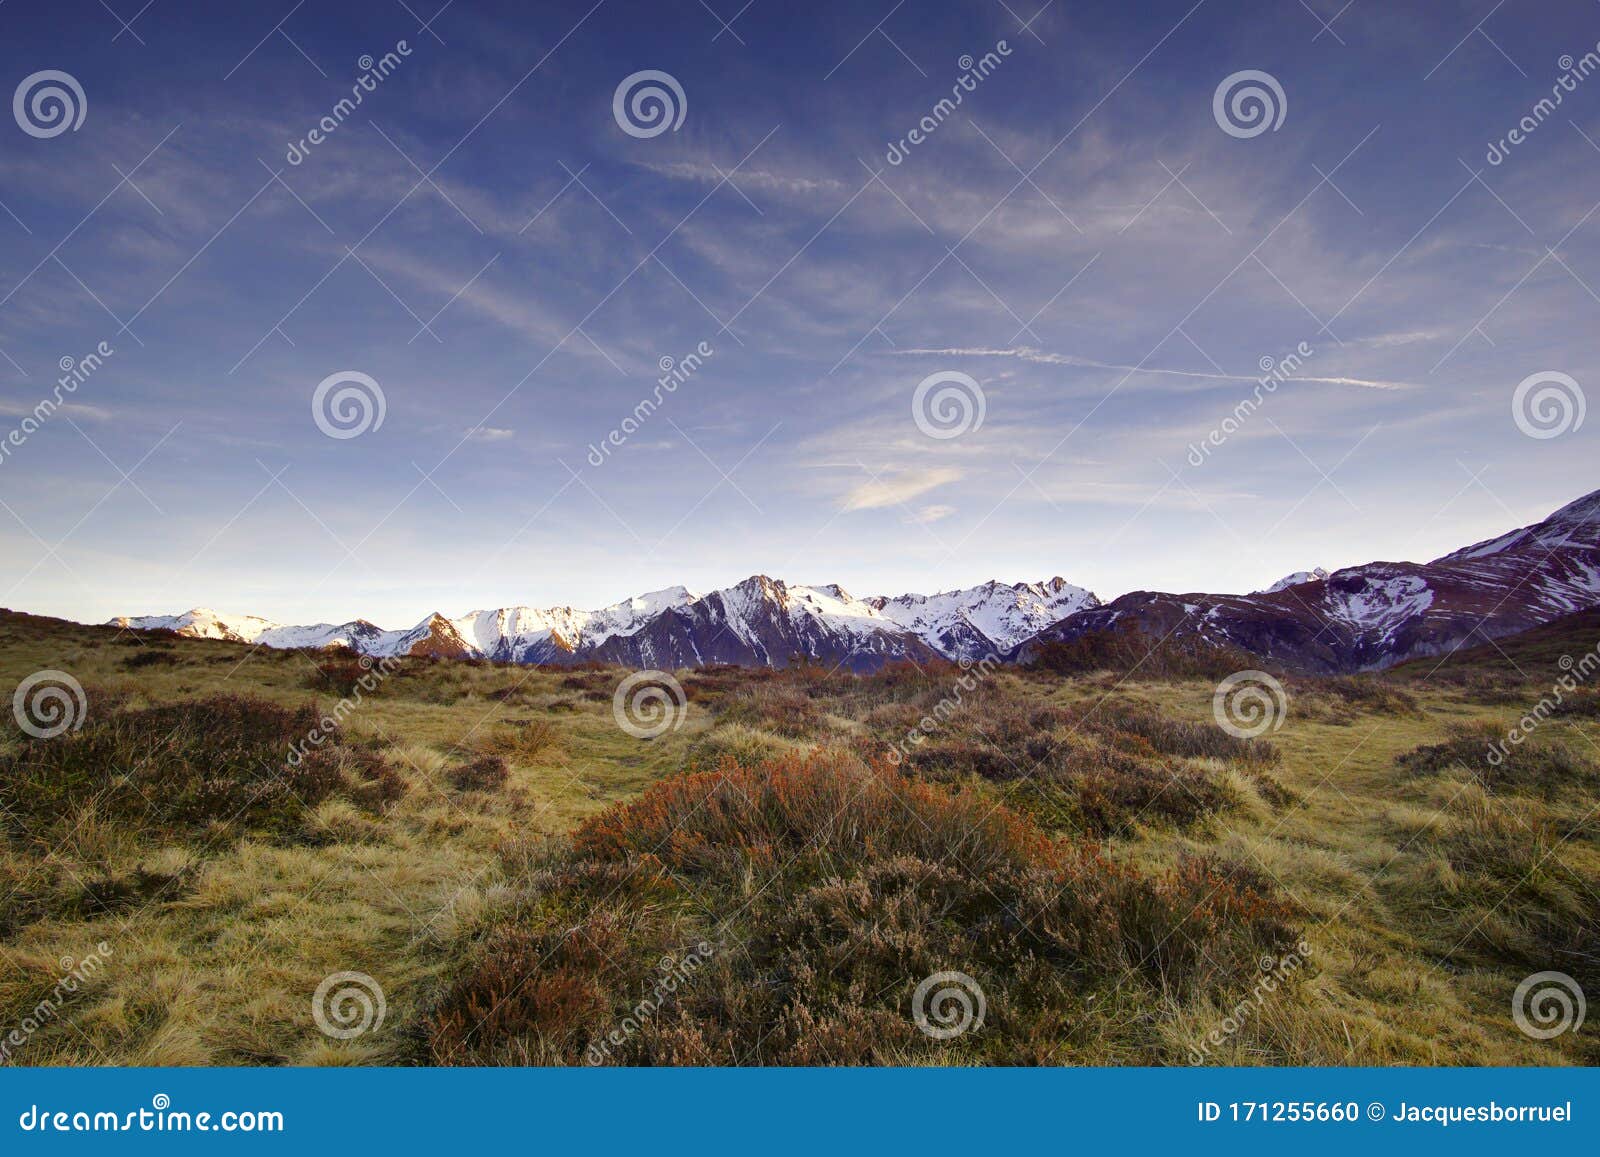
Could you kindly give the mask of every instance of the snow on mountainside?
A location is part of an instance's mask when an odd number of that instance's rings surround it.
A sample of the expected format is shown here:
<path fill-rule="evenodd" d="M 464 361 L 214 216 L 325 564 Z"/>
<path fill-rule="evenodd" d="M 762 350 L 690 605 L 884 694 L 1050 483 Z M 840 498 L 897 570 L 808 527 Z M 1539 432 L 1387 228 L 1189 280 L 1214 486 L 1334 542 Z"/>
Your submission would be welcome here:
<path fill-rule="evenodd" d="M 693 602 L 698 596 L 679 586 L 642 595 L 593 612 L 567 607 L 544 609 L 517 607 L 472 612 L 450 623 L 480 656 L 510 661 L 545 661 L 544 654 L 571 654 L 584 647 L 598 644 L 613 636 L 633 633 L 651 618 L 670 608 Z"/>
<path fill-rule="evenodd" d="M 383 630 L 361 619 L 343 625 L 284 626 L 253 616 L 230 616 L 200 608 L 176 616 L 118 617 L 112 624 L 136 629 L 165 628 L 187 635 L 279 647 L 346 645 L 365 654 L 425 654 L 484 657 L 512 662 L 561 663 L 593 658 L 641 666 L 675 666 L 719 662 L 782 665 L 797 657 L 862 670 L 894 658 L 975 659 L 1003 652 L 1070 612 L 1099 604 L 1094 595 L 1057 577 L 1044 583 L 989 584 L 930 596 L 912 595 L 858 599 L 837 585 L 793 585 L 765 576 L 754 576 L 745 582 L 701 596 L 680 586 L 652 592 L 598 610 L 516 607 L 474 611 L 454 619 L 435 614 L 409 630 Z"/>
<path fill-rule="evenodd" d="M 918 637 L 880 615 L 870 603 L 855 598 L 838 586 L 796 586 L 760 574 L 742 582 L 661 614 L 631 635 L 613 637 L 590 652 L 595 659 L 635 666 L 664 668 L 719 663 L 780 666 L 799 660 L 855 670 L 871 669 L 893 659 L 908 658 L 922 661 L 942 657 Z"/>
<path fill-rule="evenodd" d="M 1600 494 L 1599 490 L 1564 507 L 1542 521 L 1423 564 L 1375 562 L 1246 596 L 1133 592 L 1102 607 L 1076 613 L 1047 628 L 1009 657 L 1025 661 L 1051 642 L 1069 642 L 1098 630 L 1131 628 L 1162 638 L 1190 639 L 1236 648 L 1289 667 L 1325 673 L 1380 669 L 1412 657 L 1441 654 L 1516 633 L 1600 603 Z"/>
<path fill-rule="evenodd" d="M 250 643 L 277 648 L 318 647 L 344 645 L 368 653 L 398 653 L 402 642 L 411 631 L 385 631 L 364 620 L 338 625 L 283 626 L 258 617 L 226 615 L 206 608 L 196 608 L 178 615 L 162 616 L 117 617 L 111 620 L 111 625 L 135 629 L 168 629 L 187 636 Z"/>
<path fill-rule="evenodd" d="M 1260 594 L 1270 594 L 1295 586 L 1310 582 L 1327 580 L 1329 573 L 1325 568 L 1316 567 L 1309 571 L 1299 571 L 1284 577 L 1265 589 L 1253 593 Z"/>
<path fill-rule="evenodd" d="M 1021 583 L 1009 586 L 992 581 L 981 586 L 927 596 L 913 595 L 869 599 L 869 603 L 884 617 L 917 634 L 933 648 L 948 656 L 975 660 L 990 652 L 1006 651 L 1071 613 L 1101 605 L 1096 595 L 1057 576 L 1044 583 Z"/>
<path fill-rule="evenodd" d="M 524 663 L 568 663 L 591 660 L 662 669 L 718 663 L 781 666 L 799 660 L 864 671 L 895 659 L 975 661 L 990 653 L 1025 662 L 1051 642 L 1070 642 L 1095 631 L 1132 628 L 1154 636 L 1233 647 L 1287 668 L 1325 672 L 1363 671 L 1502 637 L 1600 603 L 1600 494 L 1599 490 L 1528 526 L 1424 563 L 1377 562 L 1335 571 L 1303 571 L 1251 595 L 1130 593 L 1104 605 L 1091 593 L 1057 577 L 1042 583 L 989 584 L 931 595 L 855 597 L 837 585 L 793 585 L 761 574 L 703 596 L 675 586 L 596 610 L 516 607 L 477 611 L 454 619 L 435 614 L 408 630 L 384 630 L 362 619 L 339 625 L 284 626 L 251 616 L 228 616 L 200 608 L 181 615 L 115 619 L 113 624 L 277 647 L 345 645 L 366 654 L 474 656 Z"/>
<path fill-rule="evenodd" d="M 1552 549 L 1573 545 L 1600 546 L 1600 491 L 1596 491 L 1567 505 L 1540 522 L 1454 552 L 1434 561 L 1440 563 L 1484 558 L 1501 553 L 1533 547 Z"/>

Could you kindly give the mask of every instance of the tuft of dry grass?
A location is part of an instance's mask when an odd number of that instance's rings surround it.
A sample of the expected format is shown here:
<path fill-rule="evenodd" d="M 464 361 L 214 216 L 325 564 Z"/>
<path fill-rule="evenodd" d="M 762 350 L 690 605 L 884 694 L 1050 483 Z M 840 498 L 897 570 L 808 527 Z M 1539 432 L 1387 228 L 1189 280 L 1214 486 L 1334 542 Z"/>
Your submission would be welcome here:
<path fill-rule="evenodd" d="M 542 719 L 526 719 L 492 728 L 476 742 L 477 749 L 485 755 L 497 757 L 517 763 L 530 764 L 559 756 L 561 749 L 560 729 L 551 721 Z"/>
<path fill-rule="evenodd" d="M 754 767 L 796 749 L 796 742 L 739 722 L 721 722 L 697 741 L 689 751 L 689 767 L 695 770 L 713 769 L 728 763 L 741 767 Z"/>

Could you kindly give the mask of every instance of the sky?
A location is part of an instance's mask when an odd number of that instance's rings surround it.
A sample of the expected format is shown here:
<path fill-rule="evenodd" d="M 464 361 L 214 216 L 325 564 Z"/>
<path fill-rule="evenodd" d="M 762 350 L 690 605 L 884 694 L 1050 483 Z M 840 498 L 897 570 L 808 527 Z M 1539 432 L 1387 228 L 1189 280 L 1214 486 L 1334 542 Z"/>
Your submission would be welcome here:
<path fill-rule="evenodd" d="M 203 606 L 293 623 L 370 618 L 387 628 L 498 605 L 597 607 L 672 584 L 708 591 L 759 573 L 868 596 L 1063 576 L 1107 599 L 1130 590 L 1251 591 L 1297 570 L 1431 557 L 1537 519 L 1600 485 L 1600 416 L 1579 422 L 1600 347 L 1600 75 L 1579 75 L 1600 40 L 1600 6 L 1588 0 L 1230 2 L 582 0 L 566 2 L 9 0 L 0 7 L 0 89 L 14 91 L 11 120 L 0 118 L 0 606 L 88 621 Z"/>

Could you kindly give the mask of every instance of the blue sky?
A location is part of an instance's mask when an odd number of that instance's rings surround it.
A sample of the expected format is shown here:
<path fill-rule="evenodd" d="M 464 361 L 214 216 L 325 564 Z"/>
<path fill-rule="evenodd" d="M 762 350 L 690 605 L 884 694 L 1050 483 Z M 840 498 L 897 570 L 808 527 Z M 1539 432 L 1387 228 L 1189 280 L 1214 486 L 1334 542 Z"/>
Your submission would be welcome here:
<path fill-rule="evenodd" d="M 1541 516 L 1596 485 L 1596 418 L 1555 438 L 1528 437 L 1513 419 L 1512 394 L 1529 375 L 1560 372 L 1594 393 L 1600 287 L 1600 75 L 1583 80 L 1494 166 L 1485 156 L 1600 38 L 1600 5 L 1581 0 L 1537 4 L 1277 2 L 779 4 L 771 0 L 508 4 L 433 0 L 230 4 L 10 0 L 0 8 L 0 75 L 9 91 L 47 68 L 74 77 L 88 107 L 78 129 L 39 137 L 0 121 L 0 442 L 52 391 L 62 359 L 115 350 L 58 410 L 0 460 L 0 605 L 88 620 L 203 605 L 297 622 L 366 616 L 391 627 L 440 611 L 518 604 L 596 606 L 674 583 L 706 590 L 760 572 L 869 595 L 1062 575 L 1108 598 L 1129 589 L 1252 590 L 1298 568 L 1431 556 Z M 328 438 L 312 416 L 317 384 L 343 370 L 367 374 L 383 392 L 384 422 L 354 438 Z M 670 73 L 685 94 L 681 126 L 650 137 L 625 133 L 612 111 L 617 85 L 642 69 Z M 1250 137 L 1224 132 L 1212 109 L 1218 84 L 1244 69 L 1270 73 L 1284 94 L 1280 127 Z M 952 438 L 931 438 L 913 419 L 917 384 L 939 372 L 969 375 L 983 395 L 983 423 Z M 655 391 L 661 358 L 681 359 L 703 343 L 714 352 L 596 467 L 589 452 Z M 1250 395 L 1263 358 L 1281 359 L 1306 343 L 1302 365 L 1208 455 L 1190 452 Z M 408 53 L 297 165 L 285 157 L 399 41 Z M 988 52 L 999 63 L 895 165 L 885 157 Z"/>

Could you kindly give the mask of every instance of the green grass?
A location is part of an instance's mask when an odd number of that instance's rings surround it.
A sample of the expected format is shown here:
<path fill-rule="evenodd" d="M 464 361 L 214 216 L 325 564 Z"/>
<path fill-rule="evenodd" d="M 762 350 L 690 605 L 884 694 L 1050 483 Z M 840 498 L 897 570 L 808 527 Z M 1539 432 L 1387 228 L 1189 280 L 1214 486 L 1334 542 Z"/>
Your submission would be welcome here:
<path fill-rule="evenodd" d="M 87 688 L 88 717 L 80 733 L 40 743 L 0 728 L 0 1033 L 21 1020 L 60 979 L 61 959 L 112 949 L 105 967 L 15 1051 L 13 1064 L 335 1064 L 415 1061 L 573 1063 L 677 959 L 713 933 L 739 948 L 719 955 L 669 1009 L 608 1059 L 790 1063 L 1189 1063 L 1194 1046 L 1249 997 L 1268 948 L 1217 919 L 1202 931 L 1151 898 L 1199 864 L 1227 890 L 1261 897 L 1285 935 L 1268 936 L 1275 954 L 1290 938 L 1310 945 L 1309 961 L 1205 1061 L 1270 1064 L 1570 1064 L 1600 1062 L 1589 1030 L 1541 1043 L 1515 1028 L 1509 1004 L 1524 975 L 1562 969 L 1595 994 L 1600 832 L 1595 821 L 1600 721 L 1580 710 L 1545 720 L 1518 752 L 1515 775 L 1473 766 L 1476 739 L 1507 728 L 1546 691 L 1560 655 L 1593 644 L 1583 632 L 1502 643 L 1528 675 L 1469 656 L 1452 659 L 1446 679 L 1411 666 L 1388 679 L 1292 680 L 1284 726 L 1264 740 L 1235 741 L 1214 728 L 1211 693 L 1192 656 L 1166 664 L 1160 678 L 1076 669 L 1085 656 L 1058 657 L 1059 672 L 998 672 L 966 693 L 893 775 L 931 809 L 977 808 L 945 844 L 910 850 L 918 818 L 840 798 L 840 830 L 855 833 L 823 857 L 747 823 L 706 828 L 718 783 L 743 784 L 747 795 L 774 775 L 772 763 L 819 750 L 845 783 L 946 698 L 961 672 L 901 669 L 866 678 L 815 672 L 679 672 L 689 707 L 682 728 L 641 741 L 620 730 L 610 704 L 619 673 L 408 659 L 349 712 L 328 791 L 254 816 L 174 811 L 175 791 L 142 801 L 125 772 L 148 764 L 149 730 L 174 704 L 245 700 L 290 721 L 314 700 L 326 712 L 351 678 L 331 657 L 138 635 L 0 612 L 0 691 L 45 667 L 69 672 Z M 990 1016 L 981 1034 L 937 1044 L 907 1026 L 914 984 L 940 964 L 986 977 Z M 338 1042 L 317 1031 L 310 998 L 324 976 L 360 970 L 382 984 L 388 1011 L 381 1029 Z M 223 745 L 216 711 L 162 755 L 166 787 L 227 780 L 231 791 L 260 768 L 248 759 L 208 763 L 207 719 Z M 1118 887 L 1121 900 L 1045 922 L 1039 873 L 1102 862 L 1110 874 L 1079 876 L 1079 892 Z M 697 834 L 657 850 L 594 843 L 596 832 L 630 830 L 666 791 Z M 982 866 L 976 815 L 1007 815 L 1040 860 Z M 1156 968 L 1174 935 L 1217 937 L 1195 980 Z M 491 962 L 522 962 L 533 991 L 515 991 Z M 612 960 L 550 938 L 579 926 Z M 364 789 L 379 763 L 395 781 L 381 791 Z"/>

